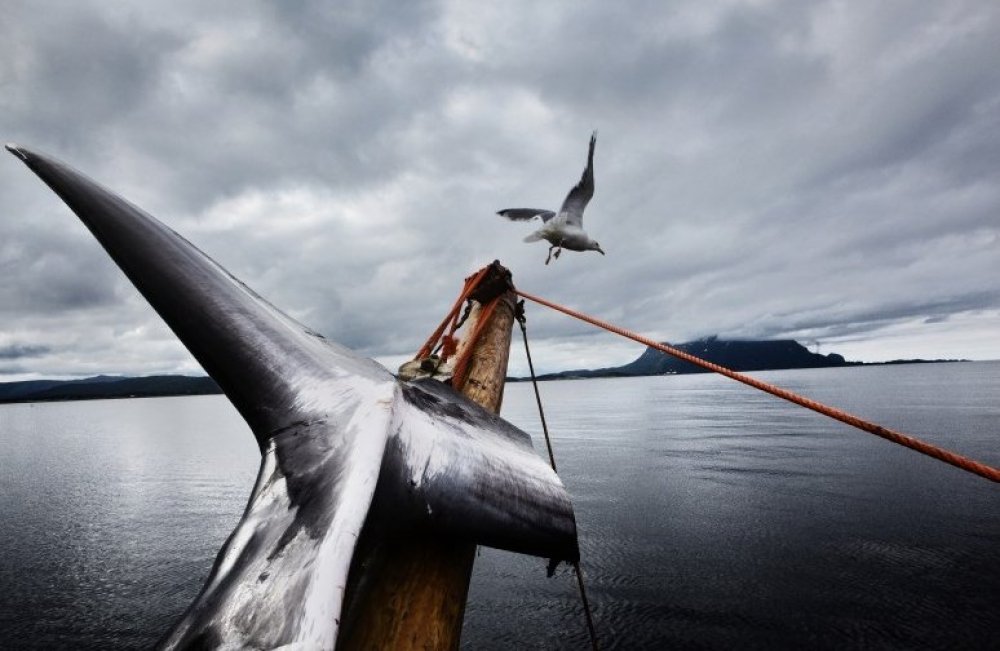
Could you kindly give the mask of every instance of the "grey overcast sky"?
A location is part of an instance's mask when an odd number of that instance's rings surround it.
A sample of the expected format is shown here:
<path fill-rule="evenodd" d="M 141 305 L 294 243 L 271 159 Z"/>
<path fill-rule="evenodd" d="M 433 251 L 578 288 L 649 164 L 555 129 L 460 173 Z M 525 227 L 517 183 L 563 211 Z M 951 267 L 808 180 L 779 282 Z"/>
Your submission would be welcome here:
<path fill-rule="evenodd" d="M 663 340 L 679 342 L 705 336 L 795 339 L 868 362 L 903 357 L 997 359 L 1000 348 L 1000 2 L 969 2 L 603 2 L 251 2 L 36 2 L 5 0 L 0 28 L 0 137 L 59 157 L 156 215 L 285 311 L 333 339 L 391 364 L 416 350 L 458 293 L 463 276 L 499 257 L 523 288 Z M 107 373 L 197 372 L 199 368 L 64 205 L 12 155 L 0 161 L 0 381 Z M 568 253 L 546 268 L 546 244 L 521 242 L 533 226 L 503 221 L 493 213 L 507 207 L 557 208 L 584 167 L 588 136 L 597 128 L 596 191 L 584 223 L 608 255 Z M 529 305 L 534 358 L 542 371 L 621 364 L 638 356 L 641 347 Z M 512 373 L 525 371 L 520 351 L 512 355 Z"/>

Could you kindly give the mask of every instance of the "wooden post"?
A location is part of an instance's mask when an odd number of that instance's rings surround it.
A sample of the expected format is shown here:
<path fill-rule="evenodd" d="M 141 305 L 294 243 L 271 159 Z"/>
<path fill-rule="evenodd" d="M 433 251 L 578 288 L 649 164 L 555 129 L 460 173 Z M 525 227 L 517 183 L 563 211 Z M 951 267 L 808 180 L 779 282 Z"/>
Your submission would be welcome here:
<path fill-rule="evenodd" d="M 351 604 L 350 625 L 343 630 L 337 648 L 341 650 L 458 650 L 469 582 L 477 546 L 463 541 L 450 540 L 427 532 L 416 532 L 402 540 L 382 541 L 367 570 L 363 588 Z M 498 413 L 502 402 L 515 309 L 515 294 L 507 290 L 501 296 L 473 351 L 466 381 L 460 392 L 488 410 Z M 476 326 L 471 315 L 465 326 L 470 333 Z"/>

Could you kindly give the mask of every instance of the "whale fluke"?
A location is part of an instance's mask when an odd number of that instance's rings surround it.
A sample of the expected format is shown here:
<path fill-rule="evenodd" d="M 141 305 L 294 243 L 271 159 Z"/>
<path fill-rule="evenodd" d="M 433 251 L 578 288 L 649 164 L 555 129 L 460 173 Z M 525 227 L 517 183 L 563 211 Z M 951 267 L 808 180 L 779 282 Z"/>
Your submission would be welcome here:
<path fill-rule="evenodd" d="M 578 559 L 575 521 L 569 497 L 555 473 L 535 454 L 528 435 L 435 380 L 399 381 L 380 365 L 320 336 L 281 312 L 168 227 L 135 206 L 61 162 L 19 146 L 6 145 L 67 203 L 249 423 L 262 454 L 261 467 L 243 517 L 221 550 L 201 593 L 173 629 L 161 641 L 161 648 L 270 648 L 284 646 L 332 649 L 336 643 L 347 576 L 358 537 L 373 509 L 394 526 L 429 526 L 475 543 L 567 561 Z"/>

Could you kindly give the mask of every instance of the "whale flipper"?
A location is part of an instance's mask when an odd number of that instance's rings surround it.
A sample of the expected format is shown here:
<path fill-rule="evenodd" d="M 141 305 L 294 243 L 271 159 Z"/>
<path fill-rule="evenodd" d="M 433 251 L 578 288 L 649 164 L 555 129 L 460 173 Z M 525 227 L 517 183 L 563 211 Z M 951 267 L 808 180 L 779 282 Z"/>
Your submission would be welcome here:
<path fill-rule="evenodd" d="M 529 435 L 435 380 L 425 379 L 403 384 L 402 400 L 397 403 L 397 426 L 387 444 L 377 495 L 377 510 L 393 509 L 393 520 L 419 519 L 455 537 L 491 547 L 568 561 L 578 560 L 575 524 L 570 498 L 549 465 L 534 452 Z"/>
<path fill-rule="evenodd" d="M 578 557 L 575 524 L 569 498 L 557 476 L 531 451 L 529 436 L 440 384 L 398 382 L 385 368 L 309 330 L 267 302 L 178 234 L 133 205 L 61 162 L 21 147 L 7 146 L 66 202 L 247 420 L 262 452 L 261 468 L 244 516 L 220 552 L 202 592 L 160 644 L 165 648 L 249 647 L 261 648 L 300 644 L 305 648 L 334 648 L 347 578 L 357 539 L 371 512 L 391 513 L 403 522 L 421 522 L 478 543 L 567 560 Z"/>

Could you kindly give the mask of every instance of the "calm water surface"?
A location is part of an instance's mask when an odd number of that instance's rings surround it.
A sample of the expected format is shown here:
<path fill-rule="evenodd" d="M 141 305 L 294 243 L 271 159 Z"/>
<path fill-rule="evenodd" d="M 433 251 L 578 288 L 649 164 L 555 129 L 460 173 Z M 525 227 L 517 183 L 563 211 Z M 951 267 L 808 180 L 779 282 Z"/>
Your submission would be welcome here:
<path fill-rule="evenodd" d="M 541 385 L 561 475 L 574 497 L 587 582 L 603 649 L 706 648 L 1000 648 L 1000 487 L 717 376 L 692 376 L 552 382 Z M 175 620 L 198 592 L 218 549 L 240 517 L 260 460 L 252 437 L 232 407 L 220 396 L 0 406 L 0 649 L 147 648 Z M 765 372 L 757 376 L 990 463 L 1000 466 L 1000 362 Z M 463 649 L 586 649 L 587 640 L 574 579 L 564 567 L 548 580 L 542 560 L 482 548 L 469 592 Z M 531 433 L 543 451 L 530 384 L 508 385 L 503 415 Z"/>

